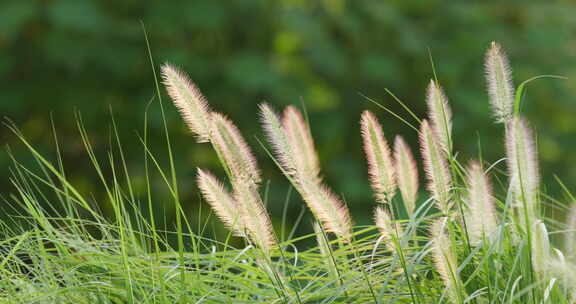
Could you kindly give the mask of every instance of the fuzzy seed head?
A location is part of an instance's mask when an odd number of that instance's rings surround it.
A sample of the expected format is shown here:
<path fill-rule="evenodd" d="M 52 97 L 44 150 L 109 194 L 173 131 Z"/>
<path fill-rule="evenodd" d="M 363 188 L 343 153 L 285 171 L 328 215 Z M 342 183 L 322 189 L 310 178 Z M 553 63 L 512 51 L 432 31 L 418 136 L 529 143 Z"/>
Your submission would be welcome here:
<path fill-rule="evenodd" d="M 466 200 L 468 204 L 468 209 L 466 213 L 466 225 L 468 230 L 470 241 L 473 245 L 477 245 L 481 243 L 483 239 L 488 239 L 496 229 L 497 224 L 494 203 L 494 198 L 492 194 L 492 189 L 488 178 L 484 173 L 481 166 L 478 162 L 474 161 L 469 166 L 467 179 L 468 191 Z"/>
<path fill-rule="evenodd" d="M 569 295 L 569 299 L 568 303 L 575 303 L 576 299 L 576 272 L 573 270 L 576 269 L 576 264 L 571 261 L 567 261 L 564 257 L 561 251 L 555 249 L 556 256 L 550 261 L 549 266 L 550 274 L 553 276 L 558 278 L 563 286 L 567 291 Z"/>
<path fill-rule="evenodd" d="M 442 151 L 435 134 L 430 127 L 427 121 L 425 120 L 421 123 L 420 136 L 420 141 L 425 170 L 428 181 L 427 188 L 431 193 L 437 204 L 439 209 L 445 214 L 448 214 L 450 207 L 450 200 L 451 178 L 450 172 L 446 162 L 445 155 Z"/>
<path fill-rule="evenodd" d="M 198 142 L 208 142 L 210 139 L 210 111 L 207 101 L 196 86 L 184 72 L 169 64 L 165 64 L 161 67 L 163 82 L 169 95 L 189 128 L 195 135 Z"/>
<path fill-rule="evenodd" d="M 212 113 L 211 138 L 212 143 L 219 156 L 229 171 L 232 181 L 248 179 L 257 184 L 261 181 L 260 176 L 260 172 L 257 166 L 256 160 L 237 127 L 227 118 L 223 115 L 218 113 Z"/>
<path fill-rule="evenodd" d="M 436 269 L 440 275 L 445 285 L 448 296 L 452 303 L 462 303 L 463 298 L 461 292 L 462 283 L 457 270 L 458 269 L 457 258 L 452 247 L 450 239 L 446 232 L 447 218 L 443 217 L 435 221 L 431 226 L 432 246 L 432 251 Z"/>
<path fill-rule="evenodd" d="M 505 123 L 509 122 L 513 115 L 514 93 L 514 88 L 512 80 L 512 71 L 510 67 L 508 59 L 500 45 L 496 42 L 492 42 L 490 47 L 486 53 L 485 60 L 485 69 L 489 95 L 494 117 L 498 123 Z"/>
<path fill-rule="evenodd" d="M 388 144 L 385 138 L 381 126 L 374 115 L 369 111 L 363 111 L 361 118 L 361 134 L 363 139 L 364 149 L 368 163 L 369 176 L 377 201 L 381 203 L 387 203 L 391 201 L 396 192 L 396 178 L 395 167 Z"/>
<path fill-rule="evenodd" d="M 532 246 L 531 251 L 532 267 L 536 273 L 544 278 L 547 276 L 547 272 L 549 271 L 548 267 L 551 260 L 551 251 L 549 238 L 547 229 L 544 223 L 540 220 L 536 220 L 531 236 L 532 237 L 531 246 Z"/>
<path fill-rule="evenodd" d="M 516 116 L 507 124 L 506 131 L 506 149 L 508 168 L 511 183 L 510 190 L 514 199 L 515 205 L 519 210 L 523 218 L 526 213 L 530 219 L 535 218 L 536 214 L 537 206 L 539 179 L 537 156 L 532 133 L 524 119 L 520 117 Z"/>
<path fill-rule="evenodd" d="M 410 218 L 414 212 L 417 198 L 418 188 L 418 172 L 416 162 L 410 149 L 404 140 L 401 136 L 396 136 L 394 144 L 394 152 L 395 168 L 398 186 L 400 190 L 405 207 Z"/>
<path fill-rule="evenodd" d="M 565 251 L 570 259 L 576 258 L 576 205 L 574 202 L 570 207 L 570 211 L 567 218 L 567 228 L 566 226 L 567 231 L 564 235 L 564 245 Z"/>
<path fill-rule="evenodd" d="M 245 226 L 243 223 L 243 218 L 239 216 L 238 210 L 239 206 L 230 193 L 225 188 L 223 184 L 214 176 L 211 173 L 198 169 L 197 174 L 197 182 L 203 197 L 209 204 L 218 217 L 225 225 L 228 228 L 237 236 L 245 236 Z"/>
<path fill-rule="evenodd" d="M 403 231 L 401 225 L 397 222 L 393 220 L 388 211 L 381 206 L 378 206 L 375 210 L 374 219 L 375 223 L 379 230 L 381 235 L 386 242 L 388 247 L 390 251 L 395 252 L 396 248 L 393 239 L 402 237 Z"/>
<path fill-rule="evenodd" d="M 441 87 L 433 80 L 431 80 L 428 87 L 426 100 L 427 102 L 431 126 L 438 139 L 438 142 L 441 146 L 443 151 L 449 155 L 451 154 L 452 138 L 452 113 L 448 103 L 448 100 Z"/>
<path fill-rule="evenodd" d="M 238 203 L 240 216 L 242 217 L 246 228 L 246 231 L 253 243 L 254 243 L 265 251 L 268 252 L 277 247 L 277 243 L 275 235 L 273 231 L 272 224 L 269 215 L 266 210 L 258 192 L 258 186 L 248 179 L 233 182 L 234 194 L 234 198 Z"/>
<path fill-rule="evenodd" d="M 318 157 L 316 152 L 310 130 L 307 124 L 298 110 L 292 106 L 288 106 L 284 111 L 282 121 L 288 140 L 293 151 L 293 160 L 298 174 L 310 178 L 320 179 L 319 177 L 320 169 Z"/>
<path fill-rule="evenodd" d="M 267 138 L 271 145 L 280 165 L 286 174 L 292 177 L 297 173 L 297 165 L 295 159 L 296 158 L 287 134 L 278 116 L 268 104 L 260 104 L 260 115 L 263 128 Z"/>
<path fill-rule="evenodd" d="M 352 223 L 348 208 L 343 203 L 328 187 L 315 181 L 301 180 L 299 186 L 299 191 L 314 215 L 320 221 L 327 232 L 331 232 L 346 241 L 350 240 L 352 228 Z"/>
<path fill-rule="evenodd" d="M 305 201 L 317 220 L 321 222 L 325 231 L 334 233 L 346 241 L 350 240 L 352 225 L 348 209 L 336 195 L 326 186 L 321 182 L 319 164 L 312 137 L 309 128 L 299 111 L 292 106 L 285 109 L 281 123 L 275 113 L 266 104 L 260 107 L 262 121 L 266 134 L 273 147 L 276 156 L 284 173 L 288 177 Z"/>

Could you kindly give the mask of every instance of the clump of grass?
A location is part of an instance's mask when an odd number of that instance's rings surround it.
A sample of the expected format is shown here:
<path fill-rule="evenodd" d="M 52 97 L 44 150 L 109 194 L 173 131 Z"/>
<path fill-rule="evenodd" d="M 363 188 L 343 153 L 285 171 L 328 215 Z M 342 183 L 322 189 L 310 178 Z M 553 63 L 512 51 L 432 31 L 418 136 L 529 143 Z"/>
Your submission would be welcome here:
<path fill-rule="evenodd" d="M 301 196 L 315 218 L 313 234 L 293 236 L 282 242 L 277 237 L 260 191 L 263 178 L 252 151 L 231 119 L 211 109 L 207 100 L 184 72 L 168 64 L 161 68 L 166 90 L 198 142 L 211 144 L 227 175 L 222 178 L 198 167 L 196 180 L 200 193 L 230 233 L 224 240 L 209 233 L 207 218 L 192 219 L 180 207 L 176 167 L 171 163 L 168 171 L 147 144 L 147 127 L 140 138 L 143 145 L 144 186 L 138 189 L 127 166 L 114 119 L 109 158 L 98 160 L 79 116 L 79 130 L 90 161 L 107 196 L 96 199 L 73 184 L 66 175 L 56 135 L 56 161 L 51 161 L 38 152 L 12 124 L 6 124 L 30 151 L 37 162 L 37 168 L 26 167 L 13 155 L 12 177 L 13 193 L 1 198 L 9 218 L 0 222 L 0 303 L 573 303 L 576 296 L 574 242 L 576 226 L 576 206 L 559 206 L 558 201 L 541 194 L 536 144 L 526 119 L 520 115 L 510 67 L 502 48 L 494 42 L 486 53 L 485 66 L 488 94 L 496 121 L 504 124 L 507 174 L 494 173 L 502 162 L 471 161 L 464 167 L 453 150 L 452 115 L 447 97 L 436 79 L 431 81 L 424 96 L 429 110 L 428 120 L 415 117 L 420 124 L 419 133 L 422 162 L 426 173 L 427 194 L 419 192 L 417 161 L 402 136 L 395 136 L 393 148 L 387 143 L 385 128 L 374 113 L 366 111 L 360 116 L 361 136 L 368 164 L 367 182 L 371 185 L 377 205 L 372 226 L 353 226 L 351 214 L 341 198 L 323 182 L 311 128 L 299 110 L 289 105 L 280 116 L 267 104 L 260 105 L 260 115 L 271 150 L 270 156 Z M 542 208 L 571 208 L 567 226 L 542 216 Z M 169 200 L 153 191 L 151 180 L 155 176 L 162 180 Z M 565 232 L 564 252 L 554 246 L 548 234 Z M 161 227 L 158 220 L 169 216 L 178 219 L 176 227 Z M 494 175 L 506 185 L 494 191 L 490 180 Z M 243 246 L 231 246 L 233 235 L 245 241 Z M 318 244 L 312 248 L 301 246 L 306 239 Z M 171 213 L 157 214 L 158 203 Z M 172 161 L 169 140 L 167 150 Z"/>

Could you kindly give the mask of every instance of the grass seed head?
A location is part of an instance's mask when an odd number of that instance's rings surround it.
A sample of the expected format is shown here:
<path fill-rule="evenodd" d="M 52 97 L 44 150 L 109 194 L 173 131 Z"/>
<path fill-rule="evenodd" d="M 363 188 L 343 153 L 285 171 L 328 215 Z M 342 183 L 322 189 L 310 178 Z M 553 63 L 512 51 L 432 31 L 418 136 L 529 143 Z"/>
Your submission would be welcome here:
<path fill-rule="evenodd" d="M 232 230 L 235 235 L 240 236 L 245 236 L 245 224 L 243 223 L 243 219 L 238 212 L 238 204 L 233 197 L 225 188 L 223 184 L 214 176 L 211 173 L 198 169 L 197 174 L 197 182 L 203 197 L 210 205 L 220 220 L 224 223 L 226 227 Z"/>
<path fill-rule="evenodd" d="M 462 303 L 464 298 L 463 295 L 463 285 L 458 273 L 458 266 L 457 257 L 446 230 L 448 221 L 448 217 L 442 217 L 433 222 L 431 227 L 432 245 L 432 253 L 437 272 L 439 273 L 445 285 L 448 296 L 452 303 Z"/>
<path fill-rule="evenodd" d="M 506 150 L 509 176 L 511 185 L 510 189 L 514 201 L 514 205 L 520 212 L 523 219 L 526 214 L 531 223 L 536 215 L 538 195 L 539 179 L 537 156 L 533 136 L 525 120 L 519 116 L 515 116 L 507 125 L 506 130 Z M 525 224 L 525 220 L 521 221 Z"/>
<path fill-rule="evenodd" d="M 451 175 L 445 158 L 446 154 L 441 149 L 438 143 L 437 137 L 426 120 L 424 120 L 421 125 L 420 134 L 420 142 L 426 175 L 428 180 L 427 187 L 431 193 L 439 208 L 444 214 L 448 214 L 450 206 Z"/>
<path fill-rule="evenodd" d="M 240 180 L 249 179 L 257 185 L 261 180 L 260 173 L 257 165 L 256 160 L 237 127 L 228 118 L 221 114 L 217 113 L 212 113 L 212 118 L 211 135 L 212 143 L 219 156 L 225 164 L 230 173 L 234 183 L 235 180 Z"/>
<path fill-rule="evenodd" d="M 298 174 L 311 179 L 319 179 L 320 167 L 318 158 L 311 133 L 308 125 L 299 110 L 298 110 L 293 106 L 287 106 L 283 113 L 282 124 L 287 135 L 287 138 L 293 151 L 293 160 Z"/>
<path fill-rule="evenodd" d="M 415 209 L 419 184 L 417 165 L 411 150 L 401 136 L 396 136 L 394 143 L 394 150 L 395 170 L 398 184 L 407 213 L 408 213 L 411 217 Z"/>
<path fill-rule="evenodd" d="M 374 115 L 369 111 L 363 111 L 361 118 L 361 134 L 363 139 L 364 149 L 368 163 L 368 168 L 369 176 L 372 188 L 374 190 L 377 201 L 381 203 L 386 203 L 391 201 L 396 192 L 396 176 L 394 163 L 388 143 L 385 138 L 381 126 Z"/>
<path fill-rule="evenodd" d="M 512 80 L 512 71 L 505 53 L 500 45 L 496 42 L 492 42 L 490 47 L 486 53 L 485 58 L 485 68 L 488 91 L 493 114 L 497 123 L 505 123 L 509 122 L 513 115 L 514 98 L 514 88 Z"/>
<path fill-rule="evenodd" d="M 431 80 L 427 89 L 426 101 L 428 106 L 428 114 L 431 126 L 438 139 L 438 144 L 440 144 L 443 150 L 447 155 L 451 155 L 452 143 L 452 113 L 448 103 L 448 100 L 442 89 L 436 81 Z"/>
<path fill-rule="evenodd" d="M 469 234 L 470 242 L 475 245 L 480 244 L 484 238 L 488 238 L 495 230 L 497 224 L 494 203 L 494 198 L 492 194 L 492 187 L 480 164 L 473 160 L 468 167 L 467 186 L 468 184 L 466 200 L 468 207 L 466 214 L 466 226 Z"/>
<path fill-rule="evenodd" d="M 161 67 L 163 82 L 169 95 L 186 123 L 190 129 L 195 135 L 198 142 L 208 142 L 210 139 L 210 113 L 211 111 L 205 98 L 197 87 L 184 72 L 169 64 L 165 64 Z"/>

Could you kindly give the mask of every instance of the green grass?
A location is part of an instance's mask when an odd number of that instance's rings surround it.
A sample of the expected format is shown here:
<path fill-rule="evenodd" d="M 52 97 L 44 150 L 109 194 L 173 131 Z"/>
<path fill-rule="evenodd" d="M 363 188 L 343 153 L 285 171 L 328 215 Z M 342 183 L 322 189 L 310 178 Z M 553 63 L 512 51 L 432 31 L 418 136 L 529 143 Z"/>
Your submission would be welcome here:
<path fill-rule="evenodd" d="M 510 186 L 503 161 L 481 164 L 496 186 L 495 208 L 497 224 L 493 230 L 474 242 L 468 215 L 471 211 L 469 173 L 458 154 L 450 152 L 445 159 L 451 177 L 450 201 L 446 210 L 439 211 L 435 187 L 443 186 L 431 184 L 431 195 L 421 195 L 415 210 L 406 210 L 400 193 L 380 205 L 392 215 L 383 227 L 354 225 L 349 235 L 340 236 L 328 230 L 324 218 L 315 223 L 315 233 L 304 235 L 287 234 L 287 227 L 302 224 L 299 218 L 294 221 L 283 216 L 277 245 L 267 247 L 248 231 L 235 231 L 244 234 L 244 246 L 232 246 L 232 232 L 222 239 L 213 227 L 213 216 L 203 216 L 200 210 L 196 219 L 186 215 L 181 206 L 178 177 L 167 130 L 166 141 L 167 166 L 148 146 L 147 115 L 140 139 L 144 161 L 139 168 L 128 168 L 114 118 L 111 125 L 110 148 L 105 159 L 97 158 L 82 120 L 78 115 L 78 127 L 81 139 L 105 197 L 97 199 L 70 181 L 66 175 L 57 135 L 54 131 L 56 157 L 50 159 L 39 152 L 12 123 L 6 124 L 28 149 L 36 162 L 36 166 L 24 165 L 12 153 L 11 179 L 13 190 L 0 198 L 4 216 L 0 226 L 0 303 L 423 303 L 574 303 L 573 253 L 557 250 L 548 238 L 560 234 L 574 237 L 573 228 L 543 215 L 545 210 L 567 213 L 571 207 L 540 192 L 536 194 L 534 206 L 530 206 L 530 163 L 521 150 L 517 151 L 519 191 Z M 273 158 L 300 192 L 306 194 L 298 175 L 289 171 L 281 160 Z M 233 187 L 239 182 L 224 153 L 219 155 Z M 137 186 L 133 169 L 143 170 L 143 185 Z M 161 227 L 166 218 L 176 218 L 175 227 Z M 519 127 L 520 147 L 530 141 Z M 447 223 L 439 231 L 429 231 L 443 220 Z M 166 189 L 164 198 L 155 193 L 160 188 Z M 450 120 L 442 108 L 444 126 Z M 164 212 L 158 212 L 159 204 L 167 204 Z M 452 138 L 448 136 L 448 146 L 451 151 Z M 514 115 L 520 115 L 518 106 Z M 152 183 L 161 179 L 161 185 Z"/>

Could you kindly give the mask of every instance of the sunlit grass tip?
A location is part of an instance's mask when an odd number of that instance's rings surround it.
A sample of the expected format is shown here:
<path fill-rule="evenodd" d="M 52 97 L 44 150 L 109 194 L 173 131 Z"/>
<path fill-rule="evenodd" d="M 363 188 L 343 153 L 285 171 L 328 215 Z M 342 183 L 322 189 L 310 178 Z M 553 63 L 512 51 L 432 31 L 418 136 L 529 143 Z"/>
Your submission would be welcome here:
<path fill-rule="evenodd" d="M 208 172 L 200 169 L 197 169 L 197 183 L 203 197 L 210 205 L 220 220 L 224 223 L 226 227 L 233 231 L 236 236 L 245 236 L 245 224 L 243 223 L 243 219 L 238 211 L 239 206 L 232 196 L 225 188 L 223 184 L 215 176 Z"/>
<path fill-rule="evenodd" d="M 483 239 L 487 239 L 495 230 L 497 225 L 497 221 L 491 185 L 488 178 L 484 172 L 480 164 L 476 161 L 472 161 L 469 166 L 467 172 L 467 193 L 466 200 L 468 207 L 466 214 L 466 226 L 469 234 L 470 242 L 475 245 L 481 243 Z"/>
<path fill-rule="evenodd" d="M 308 125 L 299 110 L 292 106 L 285 107 L 282 117 L 282 124 L 284 127 L 290 145 L 295 152 L 293 155 L 295 166 L 300 173 L 310 178 L 318 178 L 320 171 L 320 166 L 313 139 Z"/>
<path fill-rule="evenodd" d="M 424 120 L 421 125 L 420 134 L 420 143 L 422 151 L 422 155 L 424 162 L 424 166 L 428 182 L 427 183 L 427 188 L 431 193 L 439 208 L 444 214 L 448 214 L 450 207 L 450 193 L 452 185 L 451 176 L 444 154 L 440 147 L 435 132 L 432 131 L 428 122 Z"/>
<path fill-rule="evenodd" d="M 392 218 L 388 211 L 382 206 L 378 206 L 375 210 L 374 215 L 374 219 L 375 223 L 378 228 L 383 239 L 386 243 L 386 246 L 394 253 L 396 249 L 395 244 L 393 240 L 396 238 L 401 238 L 403 235 L 403 231 L 400 223 L 392 219 Z"/>
<path fill-rule="evenodd" d="M 214 147 L 230 171 L 231 177 L 236 180 L 249 179 L 257 184 L 261 181 L 260 173 L 254 156 L 238 129 L 231 120 L 219 113 L 212 113 L 211 141 Z"/>
<path fill-rule="evenodd" d="M 430 124 L 438 139 L 438 143 L 447 154 L 451 154 L 452 144 L 452 112 L 448 103 L 448 100 L 444 92 L 440 86 L 435 80 L 431 80 L 427 89 L 426 101 L 428 108 L 428 113 Z"/>
<path fill-rule="evenodd" d="M 190 129 L 195 135 L 198 142 L 208 142 L 210 139 L 210 109 L 206 99 L 197 87 L 184 72 L 169 64 L 165 64 L 161 67 L 163 82 L 169 95 L 180 112 L 184 120 Z"/>
<path fill-rule="evenodd" d="M 506 130 L 506 153 L 512 193 L 514 206 L 519 209 L 523 219 L 531 221 L 536 216 L 538 195 L 539 177 L 537 154 L 532 133 L 525 120 L 519 116 L 515 116 L 507 125 Z M 527 219 L 523 216 L 528 215 Z"/>
<path fill-rule="evenodd" d="M 382 128 L 377 119 L 370 111 L 364 111 L 361 116 L 361 133 L 363 141 L 364 149 L 368 163 L 369 178 L 376 197 L 377 201 L 381 203 L 389 203 L 396 193 L 396 176 L 394 163 L 388 143 L 385 137 Z"/>
<path fill-rule="evenodd" d="M 273 229 L 271 220 L 262 200 L 258 192 L 257 186 L 249 179 L 239 180 L 233 182 L 234 194 L 234 198 L 238 203 L 238 211 L 243 219 L 243 223 L 246 228 L 248 234 L 253 242 L 260 247 L 266 252 L 268 252 L 277 247 L 277 239 Z"/>
<path fill-rule="evenodd" d="M 510 67 L 508 59 L 500 44 L 492 42 L 485 56 L 485 68 L 488 91 L 493 114 L 497 122 L 501 123 L 505 123 L 512 119 L 514 103 L 514 88 L 512 80 L 512 70 Z"/>
<path fill-rule="evenodd" d="M 552 255 L 551 254 L 550 242 L 548 232 L 545 224 L 540 220 L 536 220 L 534 224 L 534 229 L 532 229 L 531 252 L 532 265 L 532 269 L 540 276 L 540 279 L 546 279 L 550 271 L 549 270 Z"/>
<path fill-rule="evenodd" d="M 292 149 L 292 145 L 289 141 L 288 136 L 277 113 L 267 104 L 259 104 L 260 112 L 260 117 L 264 132 L 273 149 L 273 151 L 277 158 L 277 160 L 285 173 L 294 178 L 298 171 L 296 163 L 294 159 L 295 157 L 294 153 Z"/>
<path fill-rule="evenodd" d="M 433 222 L 430 229 L 432 240 L 432 253 L 437 272 L 439 273 L 445 286 L 445 291 L 448 295 L 448 297 L 452 303 L 463 303 L 466 297 L 462 282 L 458 272 L 458 263 L 456 254 L 449 237 L 446 232 L 448 217 L 441 217 Z"/>
<path fill-rule="evenodd" d="M 401 135 L 395 136 L 394 147 L 394 161 L 396 169 L 395 170 L 397 179 L 397 183 L 407 212 L 411 217 L 415 209 L 419 185 L 417 165 L 412 152 Z"/>

